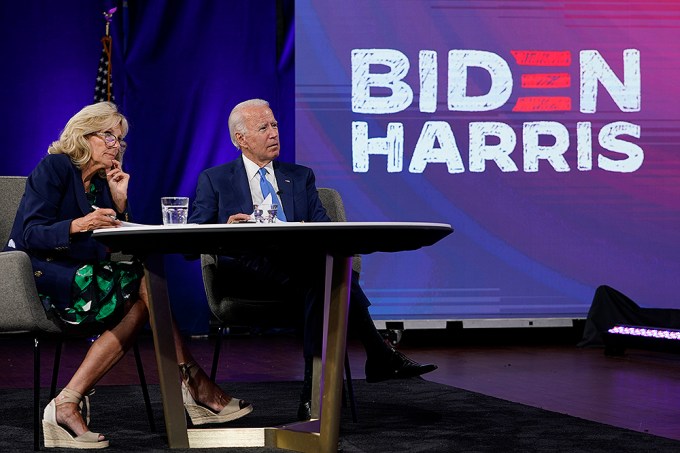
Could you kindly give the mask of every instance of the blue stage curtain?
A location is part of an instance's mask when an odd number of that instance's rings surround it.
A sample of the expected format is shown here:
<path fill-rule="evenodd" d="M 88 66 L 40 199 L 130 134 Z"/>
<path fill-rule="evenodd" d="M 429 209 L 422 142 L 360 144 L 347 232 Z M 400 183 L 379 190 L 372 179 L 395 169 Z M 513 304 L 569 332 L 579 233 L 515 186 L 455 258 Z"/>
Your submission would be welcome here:
<path fill-rule="evenodd" d="M 294 132 L 293 1 L 204 1 L 136 0 L 118 1 L 64 0 L 57 2 L 0 2 L 0 58 L 3 62 L 3 74 L 0 86 L 0 113 L 5 127 L 0 139 L 3 155 L 0 161 L 0 175 L 27 175 L 46 153 L 48 145 L 57 137 L 68 119 L 83 106 L 92 102 L 96 72 L 105 28 L 103 12 L 117 5 L 111 28 L 113 43 L 113 85 L 116 102 L 130 121 L 129 145 L 123 166 L 131 175 L 129 197 L 135 222 L 160 224 L 160 197 L 178 195 L 193 197 L 198 174 L 204 169 L 230 160 L 238 155 L 229 138 L 227 120 L 230 109 L 241 100 L 257 97 L 269 100 L 281 126 L 282 160 L 294 161 Z M 207 333 L 209 314 L 201 281 L 199 264 L 173 256 L 166 259 L 171 300 L 182 329 L 191 333 Z"/>

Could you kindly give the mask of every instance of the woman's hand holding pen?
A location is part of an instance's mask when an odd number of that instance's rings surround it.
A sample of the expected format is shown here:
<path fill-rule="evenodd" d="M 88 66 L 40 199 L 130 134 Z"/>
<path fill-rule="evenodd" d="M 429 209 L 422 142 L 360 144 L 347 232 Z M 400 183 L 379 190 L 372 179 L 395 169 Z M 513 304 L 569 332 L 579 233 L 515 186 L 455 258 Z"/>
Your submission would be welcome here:
<path fill-rule="evenodd" d="M 101 228 L 115 228 L 121 225 L 120 221 L 116 219 L 116 213 L 113 209 L 105 208 L 99 208 L 93 205 L 94 211 L 86 215 L 86 216 L 75 219 L 71 222 L 70 231 L 71 234 L 86 232 Z"/>

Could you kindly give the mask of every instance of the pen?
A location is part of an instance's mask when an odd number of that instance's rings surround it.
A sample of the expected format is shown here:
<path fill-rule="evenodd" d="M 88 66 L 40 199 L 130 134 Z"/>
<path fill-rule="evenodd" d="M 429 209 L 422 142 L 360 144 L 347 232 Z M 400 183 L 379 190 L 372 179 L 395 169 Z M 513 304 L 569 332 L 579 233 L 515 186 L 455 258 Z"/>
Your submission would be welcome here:
<path fill-rule="evenodd" d="M 92 208 L 95 210 L 101 209 L 98 206 L 94 205 L 92 205 Z M 116 220 L 116 216 L 112 215 L 106 215 L 109 217 L 115 220 Z"/>

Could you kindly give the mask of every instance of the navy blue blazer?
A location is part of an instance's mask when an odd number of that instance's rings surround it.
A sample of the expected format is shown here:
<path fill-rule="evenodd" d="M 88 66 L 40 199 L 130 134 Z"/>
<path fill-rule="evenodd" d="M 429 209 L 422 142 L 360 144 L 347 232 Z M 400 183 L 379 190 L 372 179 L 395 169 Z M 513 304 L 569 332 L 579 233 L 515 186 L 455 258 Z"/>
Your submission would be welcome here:
<path fill-rule="evenodd" d="M 243 159 L 240 157 L 225 164 L 207 169 L 199 175 L 195 198 L 188 222 L 202 224 L 226 223 L 230 215 L 241 213 L 250 214 L 253 210 L 253 203 Z M 294 222 L 331 222 L 320 200 L 316 186 L 314 173 L 310 168 L 296 164 L 273 161 L 274 172 L 279 190 L 279 195 L 287 220 Z"/>
<path fill-rule="evenodd" d="M 72 304 L 71 287 L 77 269 L 85 264 L 92 264 L 109 259 L 110 256 L 105 246 L 98 241 L 91 238 L 91 233 L 69 234 L 71 220 L 84 216 L 93 210 L 84 190 L 81 171 L 73 164 L 68 156 L 63 154 L 46 155 L 28 177 L 25 192 L 20 203 L 8 243 L 4 250 L 21 250 L 28 254 L 32 262 L 38 293 L 50 296 L 54 305 L 60 307 L 66 307 Z M 107 181 L 96 176 L 92 180 L 96 190 L 96 203 L 98 207 L 115 209 Z M 118 214 L 119 219 L 123 220 L 127 218 L 127 212 Z"/>

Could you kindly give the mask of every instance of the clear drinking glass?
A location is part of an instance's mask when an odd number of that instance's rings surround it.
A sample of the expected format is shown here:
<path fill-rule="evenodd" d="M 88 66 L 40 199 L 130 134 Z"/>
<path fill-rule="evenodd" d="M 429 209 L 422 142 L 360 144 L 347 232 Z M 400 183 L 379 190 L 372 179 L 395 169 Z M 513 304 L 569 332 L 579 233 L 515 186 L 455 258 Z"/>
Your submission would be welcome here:
<path fill-rule="evenodd" d="M 257 223 L 273 223 L 275 220 L 278 208 L 278 204 L 259 204 L 261 205 L 253 204 L 253 211 L 252 215 Z"/>
<path fill-rule="evenodd" d="M 188 197 L 162 197 L 161 200 L 162 216 L 164 225 L 179 224 L 187 224 L 189 199 Z"/>
<path fill-rule="evenodd" d="M 253 204 L 253 211 L 252 215 L 254 219 L 257 223 L 262 223 L 264 222 L 263 215 L 263 210 L 261 206 L 257 204 Z"/>
<path fill-rule="evenodd" d="M 277 214 L 278 206 L 277 204 L 272 204 L 267 207 L 267 212 L 268 214 L 267 219 L 268 223 L 274 223 L 276 219 Z"/>

